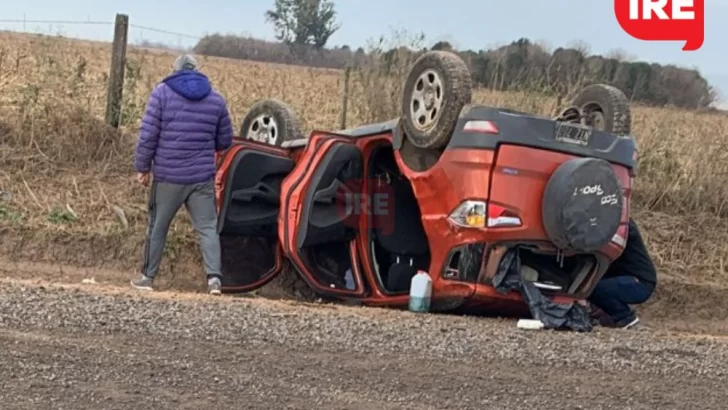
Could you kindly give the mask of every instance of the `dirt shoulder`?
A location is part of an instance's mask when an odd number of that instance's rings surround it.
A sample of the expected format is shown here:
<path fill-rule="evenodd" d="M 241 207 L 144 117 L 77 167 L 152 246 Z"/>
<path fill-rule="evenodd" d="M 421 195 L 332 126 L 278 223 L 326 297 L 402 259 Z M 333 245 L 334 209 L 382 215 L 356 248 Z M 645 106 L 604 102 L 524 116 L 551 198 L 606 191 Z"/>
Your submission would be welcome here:
<path fill-rule="evenodd" d="M 654 297 L 646 305 L 637 307 L 643 321 L 653 327 L 661 330 L 697 334 L 709 334 L 715 336 L 728 336 L 728 305 L 724 296 L 728 290 L 724 287 L 707 284 L 690 284 L 670 278 L 663 278 Z M 93 261 L 92 257 L 87 257 L 88 263 L 74 266 L 66 263 L 31 262 L 0 256 L 0 276 L 37 283 L 78 284 L 90 280 L 98 284 L 103 288 L 127 288 L 129 281 L 134 275 L 135 254 L 131 253 L 128 258 L 108 261 Z M 157 285 L 161 290 L 177 297 L 195 295 L 205 289 L 205 282 L 196 254 L 191 252 L 172 261 L 165 260 L 165 268 L 160 275 Z M 287 295 L 278 282 L 274 281 L 255 294 L 263 297 L 278 299 Z M 59 259 L 76 257 L 68 256 L 70 252 L 65 254 L 58 253 Z M 53 246 L 45 248 L 37 248 L 47 252 Z M 89 239 L 89 244 L 95 243 Z M 122 268 L 128 265 L 128 269 Z"/>
<path fill-rule="evenodd" d="M 728 300 L 724 296 L 728 290 L 723 260 L 728 248 L 723 245 L 728 241 L 728 222 L 722 220 L 679 218 L 663 214 L 643 212 L 637 215 L 659 272 L 657 291 L 649 302 L 638 308 L 641 317 L 653 326 L 667 330 L 728 336 Z M 109 229 L 102 232 L 95 229 L 81 230 L 73 226 L 32 227 L 0 220 L 0 271 L 7 271 L 9 276 L 18 278 L 48 280 L 59 283 L 79 283 L 84 279 L 94 278 L 98 283 L 125 287 L 139 266 L 144 229 L 139 226 L 144 213 L 140 211 L 134 216 L 135 226 L 124 230 Z M 185 213 L 181 212 L 177 225 L 171 230 L 157 283 L 162 290 L 193 292 L 204 289 L 204 280 L 196 237 L 182 217 Z M 279 297 L 284 295 L 279 282 L 275 280 L 258 293 L 268 297 Z"/>
<path fill-rule="evenodd" d="M 0 361 L 0 403 L 7 409 L 81 408 L 132 409 L 151 406 L 158 409 L 243 407 L 254 409 L 288 408 L 389 409 L 426 408 L 493 408 L 514 409 L 542 407 L 664 409 L 692 408 L 719 409 L 728 367 L 728 344 L 724 339 L 655 332 L 596 331 L 589 334 L 558 332 L 527 332 L 516 330 L 513 321 L 419 314 L 376 309 L 307 305 L 292 302 L 160 292 L 149 296 L 110 286 L 88 285 L 56 285 L 6 279 L 0 282 Z"/>

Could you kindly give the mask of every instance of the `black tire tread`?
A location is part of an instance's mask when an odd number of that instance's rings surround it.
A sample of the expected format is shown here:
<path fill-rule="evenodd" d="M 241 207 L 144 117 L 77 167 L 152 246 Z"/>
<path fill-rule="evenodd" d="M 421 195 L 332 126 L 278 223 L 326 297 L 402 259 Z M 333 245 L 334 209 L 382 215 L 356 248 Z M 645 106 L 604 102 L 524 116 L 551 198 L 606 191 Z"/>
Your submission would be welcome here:
<path fill-rule="evenodd" d="M 573 106 L 581 107 L 590 102 L 596 102 L 600 104 L 604 112 L 605 120 L 605 131 L 620 136 L 624 136 L 631 135 L 631 129 L 632 117 L 629 98 L 618 88 L 607 84 L 593 84 L 582 89 L 572 102 Z"/>
<path fill-rule="evenodd" d="M 406 137 L 416 148 L 427 149 L 442 149 L 448 143 L 462 109 L 465 105 L 470 103 L 472 99 L 472 81 L 470 72 L 465 62 L 454 53 L 440 50 L 427 51 L 417 59 L 410 70 L 404 82 L 400 108 L 401 112 L 400 121 Z M 414 119 L 409 117 L 409 107 L 412 90 L 421 73 L 429 69 L 433 69 L 439 72 L 443 81 L 444 93 L 443 105 L 437 123 L 429 131 L 418 131 L 413 123 Z"/>

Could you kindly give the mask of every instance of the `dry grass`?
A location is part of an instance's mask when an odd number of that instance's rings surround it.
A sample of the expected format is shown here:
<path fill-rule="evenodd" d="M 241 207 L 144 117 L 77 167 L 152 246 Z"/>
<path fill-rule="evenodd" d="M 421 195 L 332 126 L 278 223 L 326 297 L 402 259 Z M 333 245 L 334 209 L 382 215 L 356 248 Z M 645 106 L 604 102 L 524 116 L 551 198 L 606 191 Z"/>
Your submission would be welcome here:
<path fill-rule="evenodd" d="M 122 132 L 108 129 L 102 124 L 109 59 L 109 45 L 56 38 L 0 33 L 0 192 L 0 223 L 65 230 L 140 235 L 145 214 L 145 191 L 132 181 L 131 157 L 136 130 L 150 90 L 156 82 L 168 74 L 175 56 L 154 50 L 129 49 Z M 725 209 L 728 198 L 728 149 L 728 116 L 635 106 L 633 111 L 636 136 L 640 147 L 640 170 L 636 185 L 635 204 L 645 222 L 647 234 L 659 263 L 675 277 L 728 284 L 724 264 L 727 259 Z M 296 109 L 307 128 L 337 129 L 341 103 L 342 76 L 340 71 L 286 66 L 202 57 L 203 70 L 226 97 L 237 127 L 251 103 L 260 98 L 273 97 L 286 101 Z M 382 79 L 365 72 L 352 75 L 349 126 L 389 116 L 397 103 L 396 91 L 401 79 Z M 497 93 L 479 89 L 473 96 L 476 102 L 551 115 L 558 109 L 555 100 L 525 93 Z M 189 236 L 186 222 L 178 222 L 173 229 L 180 235 Z"/>

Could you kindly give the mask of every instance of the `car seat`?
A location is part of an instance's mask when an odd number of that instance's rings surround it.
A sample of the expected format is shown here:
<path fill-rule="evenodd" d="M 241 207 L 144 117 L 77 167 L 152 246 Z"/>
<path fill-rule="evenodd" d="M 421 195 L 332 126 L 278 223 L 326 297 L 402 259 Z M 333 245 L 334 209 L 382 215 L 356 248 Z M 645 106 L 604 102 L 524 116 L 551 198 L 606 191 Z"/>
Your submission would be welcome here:
<path fill-rule="evenodd" d="M 390 264 L 387 275 L 387 289 L 391 292 L 400 292 L 408 290 L 411 278 L 417 271 L 417 259 L 429 253 L 429 246 L 422 222 L 420 210 L 411 185 L 408 180 L 400 176 L 390 176 L 387 182 L 391 189 L 390 194 L 393 200 L 390 209 L 393 213 L 392 217 L 388 215 L 386 221 L 380 219 L 380 223 L 388 223 L 392 226 L 375 225 L 375 239 L 378 243 L 390 256 Z"/>

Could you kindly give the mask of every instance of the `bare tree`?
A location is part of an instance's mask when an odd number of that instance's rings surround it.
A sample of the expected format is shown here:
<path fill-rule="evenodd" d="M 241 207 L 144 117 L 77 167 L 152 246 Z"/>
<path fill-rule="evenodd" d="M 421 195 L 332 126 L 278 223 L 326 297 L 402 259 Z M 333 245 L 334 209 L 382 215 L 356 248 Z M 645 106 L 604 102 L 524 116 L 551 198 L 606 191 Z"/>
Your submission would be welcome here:
<path fill-rule="evenodd" d="M 584 58 L 588 57 L 591 53 L 591 47 L 589 44 L 582 40 L 575 40 L 573 41 L 567 45 L 567 49 L 568 48 L 578 51 Z"/>
<path fill-rule="evenodd" d="M 630 54 L 626 51 L 620 48 L 616 48 L 607 52 L 605 56 L 607 58 L 616 60 L 620 62 L 628 62 L 633 61 L 637 58 L 635 56 Z"/>

